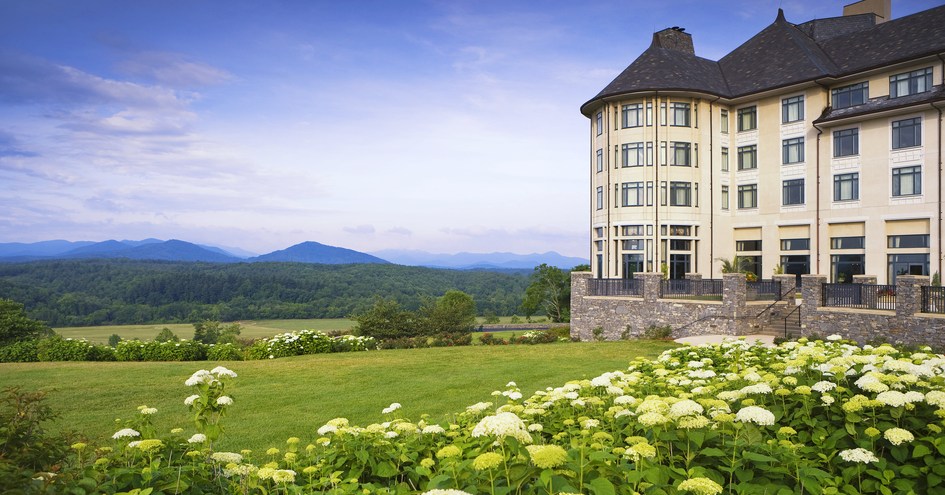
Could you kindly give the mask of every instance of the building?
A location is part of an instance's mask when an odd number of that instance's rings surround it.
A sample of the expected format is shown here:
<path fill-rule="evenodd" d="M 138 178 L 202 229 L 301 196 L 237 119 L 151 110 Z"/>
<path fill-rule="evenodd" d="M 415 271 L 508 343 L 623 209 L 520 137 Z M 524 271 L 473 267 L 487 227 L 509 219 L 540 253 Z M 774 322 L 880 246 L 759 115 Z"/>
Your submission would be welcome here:
<path fill-rule="evenodd" d="M 690 272 L 717 279 L 721 272 L 720 259 L 745 258 L 754 274 L 768 279 L 778 266 L 788 273 L 826 273 L 833 282 L 850 282 L 854 274 L 876 274 L 879 283 L 893 283 L 897 274 L 929 275 L 942 272 L 943 249 L 942 232 L 942 114 L 945 107 L 945 6 L 890 20 L 890 0 L 866 0 L 845 7 L 843 16 L 795 24 L 787 20 L 780 9 L 773 23 L 717 62 L 696 56 L 692 36 L 677 26 L 654 33 L 651 46 L 580 110 L 590 120 L 591 264 L 594 278 L 632 278 L 634 273 L 667 270 L 672 279 Z"/>

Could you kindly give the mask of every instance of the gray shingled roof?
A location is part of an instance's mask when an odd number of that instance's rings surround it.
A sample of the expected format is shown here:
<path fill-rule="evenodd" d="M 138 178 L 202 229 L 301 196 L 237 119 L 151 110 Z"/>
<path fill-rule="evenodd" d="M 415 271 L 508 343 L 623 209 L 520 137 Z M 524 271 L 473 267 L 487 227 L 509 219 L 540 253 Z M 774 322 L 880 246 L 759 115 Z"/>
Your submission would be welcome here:
<path fill-rule="evenodd" d="M 872 25 L 872 15 L 862 15 L 811 21 L 797 26 L 786 21 L 781 10 L 773 23 L 717 62 L 698 57 L 693 54 L 658 46 L 656 41 L 597 95 L 580 107 L 583 114 L 589 115 L 596 103 L 607 97 L 645 91 L 692 91 L 730 98 L 748 95 L 793 84 L 825 77 L 841 77 L 873 68 L 945 52 L 945 5 L 876 25 Z"/>
<path fill-rule="evenodd" d="M 913 106 L 919 104 L 945 101 L 945 85 L 932 86 L 930 91 L 897 98 L 892 98 L 885 96 L 870 99 L 865 104 L 839 109 L 828 108 L 814 123 L 818 124 L 827 123 L 848 117 L 873 113 Z"/>

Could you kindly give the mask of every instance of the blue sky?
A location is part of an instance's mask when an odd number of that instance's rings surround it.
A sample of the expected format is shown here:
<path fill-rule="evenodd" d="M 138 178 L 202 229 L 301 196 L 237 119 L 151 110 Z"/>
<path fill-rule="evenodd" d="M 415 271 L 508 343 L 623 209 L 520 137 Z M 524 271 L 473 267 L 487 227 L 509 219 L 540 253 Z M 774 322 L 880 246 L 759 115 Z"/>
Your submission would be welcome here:
<path fill-rule="evenodd" d="M 652 31 L 680 25 L 693 34 L 697 55 L 716 60 L 774 21 L 779 5 L 791 22 L 841 15 L 843 2 L 743 0 L 729 1 L 424 1 L 8 0 L 0 5 L 0 242 L 161 238 L 240 247 L 260 254 L 309 240 L 360 250 L 419 249 L 435 252 L 557 252 L 574 256 L 588 256 L 588 123 L 578 110 L 649 45 Z M 934 1 L 893 1 L 894 18 L 939 5 Z"/>

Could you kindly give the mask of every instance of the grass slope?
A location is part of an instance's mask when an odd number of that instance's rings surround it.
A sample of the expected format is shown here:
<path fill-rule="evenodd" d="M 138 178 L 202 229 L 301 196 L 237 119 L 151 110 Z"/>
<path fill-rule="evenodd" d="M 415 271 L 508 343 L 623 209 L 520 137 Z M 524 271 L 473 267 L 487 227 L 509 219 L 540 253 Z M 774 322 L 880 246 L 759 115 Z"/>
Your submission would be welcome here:
<path fill-rule="evenodd" d="M 483 346 L 398 350 L 306 356 L 276 360 L 243 362 L 127 363 L 0 363 L 0 387 L 21 386 L 27 390 L 49 390 L 49 404 L 61 414 L 60 425 L 99 440 L 107 437 L 122 427 L 115 418 L 128 419 L 137 414 L 136 407 L 145 404 L 159 409 L 154 421 L 160 432 L 180 425 L 187 434 L 194 433 L 183 400 L 191 391 L 182 384 L 195 370 L 223 364 L 240 374 L 229 391 L 236 401 L 225 421 L 227 431 L 219 447 L 225 449 L 281 447 L 289 436 L 299 436 L 304 444 L 316 438 L 315 430 L 331 418 L 343 416 L 360 425 L 385 420 L 380 411 L 394 401 L 404 405 L 399 413 L 416 421 L 425 412 L 435 421 L 479 401 L 490 401 L 492 391 L 503 389 L 508 381 L 515 381 L 526 395 L 536 390 L 626 367 L 630 360 L 639 356 L 652 357 L 676 344 L 670 342 L 626 341 L 601 343 L 582 343 L 489 347 Z"/>

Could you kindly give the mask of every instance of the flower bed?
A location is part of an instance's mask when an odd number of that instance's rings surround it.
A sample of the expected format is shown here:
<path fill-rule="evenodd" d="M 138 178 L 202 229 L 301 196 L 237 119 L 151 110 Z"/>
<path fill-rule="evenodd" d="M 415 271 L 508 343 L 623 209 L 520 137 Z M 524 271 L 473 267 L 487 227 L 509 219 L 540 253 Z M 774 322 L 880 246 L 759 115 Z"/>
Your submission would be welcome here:
<path fill-rule="evenodd" d="M 538 493 L 748 494 L 937 493 L 945 491 L 945 437 L 941 436 L 945 411 L 945 357 L 924 350 L 910 353 L 887 345 L 861 348 L 836 340 L 809 342 L 803 340 L 768 349 L 738 340 L 707 347 L 683 347 L 663 353 L 656 361 L 636 360 L 628 368 L 523 396 L 513 381 L 494 393 L 493 401 L 471 405 L 448 422 L 435 423 L 424 417 L 414 422 L 399 416 L 399 403 L 383 409 L 384 421 L 358 428 L 341 417 L 320 426 L 305 448 L 300 438 L 290 438 L 283 447 L 261 452 L 213 452 L 212 441 L 223 431 L 220 419 L 235 402 L 224 393 L 223 382 L 236 375 L 227 369 L 197 372 L 186 384 L 198 389 L 187 401 L 195 415 L 196 433 L 179 431 L 170 437 L 152 438 L 138 423 L 116 433 L 115 445 L 104 448 L 76 447 L 77 461 L 65 467 L 58 483 L 84 483 L 87 490 L 111 492 L 146 487 L 172 492 L 175 486 L 196 491 L 312 493 Z M 145 423 L 154 411 L 143 407 L 137 421 Z"/>

